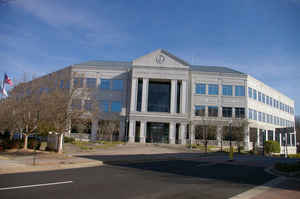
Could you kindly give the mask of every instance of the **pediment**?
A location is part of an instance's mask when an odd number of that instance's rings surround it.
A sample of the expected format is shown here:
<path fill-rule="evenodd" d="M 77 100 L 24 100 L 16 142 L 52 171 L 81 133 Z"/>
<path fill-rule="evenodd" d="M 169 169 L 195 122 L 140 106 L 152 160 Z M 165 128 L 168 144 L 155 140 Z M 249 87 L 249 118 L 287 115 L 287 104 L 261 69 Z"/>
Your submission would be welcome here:
<path fill-rule="evenodd" d="M 183 60 L 177 57 L 162 49 L 158 49 L 150 53 L 138 58 L 134 60 L 133 61 L 133 66 L 148 66 L 161 67 L 180 68 L 188 68 L 189 64 Z"/>

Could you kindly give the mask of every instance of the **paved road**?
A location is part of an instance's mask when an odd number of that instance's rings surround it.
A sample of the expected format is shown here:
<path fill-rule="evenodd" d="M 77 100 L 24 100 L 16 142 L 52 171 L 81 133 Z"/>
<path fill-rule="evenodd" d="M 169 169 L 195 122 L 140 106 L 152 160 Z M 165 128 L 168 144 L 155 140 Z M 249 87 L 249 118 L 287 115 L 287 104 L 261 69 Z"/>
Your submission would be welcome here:
<path fill-rule="evenodd" d="M 209 160 L 205 161 L 174 159 L 168 160 L 164 159 L 160 160 L 155 161 L 125 162 L 111 161 L 109 165 L 98 167 L 42 172 L 15 174 L 0 175 L 0 196 L 5 199 L 14 198 L 41 198 L 45 199 L 50 198 L 82 198 L 86 199 L 91 198 L 150 198 L 156 198 L 160 199 L 167 198 L 177 199 L 182 198 L 207 198 L 211 199 L 218 198 L 228 198 L 248 190 L 254 187 L 262 184 L 274 178 L 274 176 L 264 172 L 264 167 L 260 166 L 219 163 Z"/>

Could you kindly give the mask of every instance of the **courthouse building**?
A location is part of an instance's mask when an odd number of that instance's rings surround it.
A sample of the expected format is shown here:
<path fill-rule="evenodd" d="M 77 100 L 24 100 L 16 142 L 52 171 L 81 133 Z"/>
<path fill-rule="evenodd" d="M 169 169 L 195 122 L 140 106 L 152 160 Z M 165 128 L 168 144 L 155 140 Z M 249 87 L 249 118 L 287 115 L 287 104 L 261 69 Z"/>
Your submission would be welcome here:
<path fill-rule="evenodd" d="M 195 126 L 213 124 L 216 128 L 217 141 L 224 130 L 224 126 L 234 125 L 236 121 L 247 121 L 243 127 L 245 149 L 251 149 L 253 141 L 260 147 L 264 140 L 277 140 L 283 146 L 283 140 L 287 142 L 289 153 L 294 153 L 296 149 L 295 145 L 296 131 L 287 135 L 276 133 L 275 128 L 294 126 L 294 101 L 290 98 L 251 76 L 239 71 L 224 67 L 192 65 L 162 49 L 154 51 L 130 62 L 106 61 L 94 61 L 72 65 L 55 73 L 69 73 L 71 79 L 60 79 L 60 86 L 70 88 L 75 87 L 79 89 L 92 88 L 96 90 L 95 98 L 99 106 L 99 112 L 101 112 L 101 119 L 109 119 L 111 115 L 118 115 L 120 123 L 119 137 L 122 141 L 126 138 L 130 142 L 163 142 L 173 144 L 186 144 L 195 140 Z M 72 106 L 90 111 L 92 100 L 88 97 L 73 98 Z M 92 118 L 92 128 L 91 137 L 97 140 L 98 119 Z M 254 134 L 255 140 L 251 140 L 250 134 Z"/>

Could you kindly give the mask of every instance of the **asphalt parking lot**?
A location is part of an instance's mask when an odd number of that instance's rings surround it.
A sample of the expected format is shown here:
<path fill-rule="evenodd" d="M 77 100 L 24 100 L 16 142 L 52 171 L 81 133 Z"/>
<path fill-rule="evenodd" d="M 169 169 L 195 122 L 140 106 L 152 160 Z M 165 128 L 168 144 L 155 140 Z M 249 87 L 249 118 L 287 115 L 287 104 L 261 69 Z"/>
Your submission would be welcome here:
<path fill-rule="evenodd" d="M 45 199 L 50 198 L 121 198 L 156 198 L 160 199 L 165 198 L 229 198 L 265 183 L 276 177 L 264 171 L 265 167 L 220 163 L 205 161 L 174 159 L 167 160 L 165 159 L 160 160 L 157 158 L 151 162 L 151 158 L 145 161 L 109 161 L 105 166 L 86 168 L 61 170 L 57 171 L 40 172 L 0 175 L 0 192 L 1 198 L 41 198 Z"/>

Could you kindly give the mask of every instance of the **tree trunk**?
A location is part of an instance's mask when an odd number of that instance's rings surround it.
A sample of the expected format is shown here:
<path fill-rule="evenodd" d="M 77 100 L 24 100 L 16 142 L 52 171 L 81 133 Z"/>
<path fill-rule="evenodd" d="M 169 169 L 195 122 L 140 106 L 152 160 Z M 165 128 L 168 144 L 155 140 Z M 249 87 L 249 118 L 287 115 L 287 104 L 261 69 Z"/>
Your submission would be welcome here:
<path fill-rule="evenodd" d="M 26 134 L 24 134 L 24 145 L 23 149 L 26 150 L 28 149 L 28 135 Z"/>
<path fill-rule="evenodd" d="M 63 153 L 63 142 L 64 134 L 63 133 L 58 135 L 59 136 L 58 139 L 58 151 L 56 152 L 61 153 Z"/>

